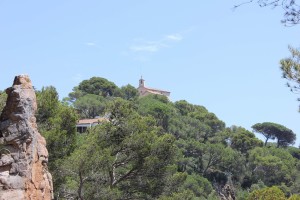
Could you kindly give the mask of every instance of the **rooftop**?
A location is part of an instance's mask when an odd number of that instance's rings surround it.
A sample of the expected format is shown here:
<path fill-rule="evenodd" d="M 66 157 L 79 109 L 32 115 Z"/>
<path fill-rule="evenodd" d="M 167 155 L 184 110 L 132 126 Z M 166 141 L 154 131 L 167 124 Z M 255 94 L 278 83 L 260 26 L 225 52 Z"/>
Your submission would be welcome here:
<path fill-rule="evenodd" d="M 105 118 L 95 118 L 93 119 L 80 119 L 77 124 L 90 124 L 97 123 L 105 121 L 107 121 L 107 119 Z"/>

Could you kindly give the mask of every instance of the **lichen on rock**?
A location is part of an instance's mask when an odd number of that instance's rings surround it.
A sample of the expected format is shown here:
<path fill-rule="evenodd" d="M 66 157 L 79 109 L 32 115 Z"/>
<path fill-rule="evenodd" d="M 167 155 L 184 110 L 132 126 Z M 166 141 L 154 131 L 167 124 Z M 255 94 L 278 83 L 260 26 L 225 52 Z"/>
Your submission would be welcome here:
<path fill-rule="evenodd" d="M 29 77 L 26 75 L 20 75 L 15 77 L 13 86 L 7 89 L 6 92 L 8 96 L 6 104 L 0 116 L 0 200 L 30 200 L 44 200 L 53 199 L 53 193 L 52 178 L 47 168 L 48 158 L 48 152 L 46 148 L 46 142 L 37 129 L 36 119 L 34 115 L 37 109 L 36 96 Z"/>

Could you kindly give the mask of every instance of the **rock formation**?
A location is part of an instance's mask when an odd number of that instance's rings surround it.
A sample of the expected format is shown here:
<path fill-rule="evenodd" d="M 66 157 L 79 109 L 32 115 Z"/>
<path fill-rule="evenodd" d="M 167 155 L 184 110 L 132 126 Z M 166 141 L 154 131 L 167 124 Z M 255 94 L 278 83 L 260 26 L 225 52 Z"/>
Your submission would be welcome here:
<path fill-rule="evenodd" d="M 235 195 L 234 190 L 229 184 L 226 184 L 222 189 L 222 190 L 219 195 L 221 200 L 234 200 L 236 199 Z"/>
<path fill-rule="evenodd" d="M 48 152 L 46 148 L 46 141 L 40 134 L 37 129 L 36 119 L 34 115 L 37 108 L 35 93 L 30 80 L 27 75 L 16 76 L 12 87 L 11 87 L 6 90 L 8 97 L 6 105 L 0 117 L 0 200 L 48 200 L 53 199 L 52 178 L 47 168 L 48 156 Z"/>

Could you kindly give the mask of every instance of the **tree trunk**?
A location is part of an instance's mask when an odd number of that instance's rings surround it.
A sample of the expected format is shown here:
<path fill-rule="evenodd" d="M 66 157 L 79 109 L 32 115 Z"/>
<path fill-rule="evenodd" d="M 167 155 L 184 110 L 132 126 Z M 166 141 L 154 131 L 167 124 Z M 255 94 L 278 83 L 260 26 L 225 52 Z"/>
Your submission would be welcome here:
<path fill-rule="evenodd" d="M 78 198 L 81 200 L 84 200 L 82 196 L 82 190 L 83 184 L 83 180 L 81 171 L 79 171 L 79 179 L 80 179 L 78 191 L 77 190 L 78 194 Z"/>
<path fill-rule="evenodd" d="M 267 137 L 265 141 L 264 146 L 266 146 L 269 138 Z"/>

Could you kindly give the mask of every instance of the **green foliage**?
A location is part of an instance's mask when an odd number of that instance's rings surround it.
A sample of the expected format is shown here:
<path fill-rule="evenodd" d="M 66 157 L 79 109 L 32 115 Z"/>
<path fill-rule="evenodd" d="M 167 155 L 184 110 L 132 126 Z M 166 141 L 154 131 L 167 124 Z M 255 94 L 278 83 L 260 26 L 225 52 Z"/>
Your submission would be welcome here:
<path fill-rule="evenodd" d="M 295 194 L 293 195 L 289 198 L 287 199 L 290 200 L 300 200 L 300 195 Z"/>
<path fill-rule="evenodd" d="M 265 148 L 258 147 L 250 151 L 249 161 L 252 171 L 253 171 L 252 178 L 257 179 L 261 179 L 267 186 L 278 185 L 282 183 L 289 184 L 294 178 L 296 161 L 286 150 L 278 148 L 273 147 Z"/>
<path fill-rule="evenodd" d="M 216 191 L 212 191 L 211 195 L 210 193 L 209 196 L 208 195 L 207 200 L 219 200 L 220 198 L 217 193 Z"/>
<path fill-rule="evenodd" d="M 195 174 L 188 175 L 188 174 L 184 172 L 177 172 L 167 179 L 167 184 L 165 188 L 164 194 L 159 198 L 162 199 L 178 198 L 184 195 L 189 194 L 188 196 L 193 197 L 192 199 L 199 199 L 197 198 L 207 199 L 209 195 L 213 192 L 213 188 L 210 182 L 205 178 L 199 175 Z"/>
<path fill-rule="evenodd" d="M 1 114 L 4 107 L 5 107 L 7 98 L 7 94 L 4 92 L 0 91 L 0 114 Z"/>
<path fill-rule="evenodd" d="M 170 115 L 171 115 L 173 111 L 173 107 L 172 106 L 167 98 L 167 97 L 159 95 L 149 95 L 139 99 L 138 104 L 139 112 L 143 115 L 150 115 L 154 117 L 156 121 L 156 125 L 162 127 L 166 132 L 167 130 L 168 132 Z"/>
<path fill-rule="evenodd" d="M 49 118 L 48 121 L 49 129 L 42 129 L 41 131 L 47 141 L 47 148 L 49 152 L 50 158 L 51 159 L 55 160 L 59 158 L 62 158 L 70 154 L 74 150 L 76 142 L 76 129 L 77 115 L 74 109 L 60 103 L 56 109 L 55 115 Z"/>
<path fill-rule="evenodd" d="M 236 199 L 241 200 L 247 200 L 249 195 L 249 192 L 246 190 L 237 190 L 235 196 L 236 194 Z"/>
<path fill-rule="evenodd" d="M 232 175 L 234 179 L 239 179 L 245 171 L 244 162 L 245 164 L 245 158 L 238 152 L 229 147 L 226 147 L 222 144 L 218 143 L 214 144 L 210 143 L 201 143 L 197 141 L 193 140 L 181 140 L 183 139 L 177 141 L 177 145 L 181 150 L 184 158 L 178 161 L 180 171 L 185 171 L 189 173 L 197 173 L 202 175 L 207 178 L 211 181 L 215 181 L 221 184 L 225 184 L 228 179 L 228 174 Z"/>
<path fill-rule="evenodd" d="M 283 192 L 286 197 L 290 197 L 292 195 L 291 188 L 286 185 L 285 183 L 281 183 L 281 185 L 276 186 L 280 188 L 279 189 Z"/>
<path fill-rule="evenodd" d="M 42 123 L 47 126 L 48 120 L 50 117 L 54 116 L 56 111 L 59 104 L 59 99 L 58 94 L 56 90 L 53 86 L 48 86 L 50 87 L 44 87 L 40 90 L 42 91 L 36 91 L 37 101 L 37 105 L 38 109 L 36 117 L 38 122 L 41 123 Z"/>
<path fill-rule="evenodd" d="M 157 200 L 194 200 L 195 198 L 195 196 L 192 191 L 188 190 L 183 190 L 185 191 L 173 193 L 169 196 L 162 196 Z"/>
<path fill-rule="evenodd" d="M 53 176 L 54 187 L 54 191 L 57 193 L 63 178 L 60 173 L 59 168 L 63 159 L 71 153 L 75 149 L 76 145 L 77 136 L 76 131 L 76 124 L 78 117 L 74 109 L 65 104 L 61 103 L 58 99 L 58 95 L 54 87 L 50 86 L 51 87 L 44 87 L 41 91 L 37 91 L 37 102 L 38 106 L 37 115 L 37 121 L 39 129 L 41 133 L 45 138 L 47 142 L 47 147 L 49 154 L 49 162 L 48 166 Z"/>
<path fill-rule="evenodd" d="M 192 175 L 188 175 L 186 180 L 183 185 L 184 189 L 187 190 L 187 189 L 193 192 L 194 195 L 198 197 L 202 197 L 207 198 L 208 196 L 213 190 L 211 183 L 205 178 L 199 175 L 193 174 Z"/>
<path fill-rule="evenodd" d="M 268 187 L 259 179 L 257 182 L 257 183 L 251 185 L 250 192 L 254 192 L 253 191 L 262 189 Z"/>
<path fill-rule="evenodd" d="M 73 88 L 73 92 L 69 93 L 69 97 L 64 99 L 64 101 L 69 103 L 75 107 L 79 114 L 81 118 L 94 118 L 101 115 L 105 114 L 104 112 L 107 107 L 107 102 L 111 100 L 114 97 L 119 97 L 126 100 L 130 100 L 135 101 L 138 97 L 138 93 L 137 89 L 130 85 L 123 86 L 119 88 L 113 83 L 104 78 L 98 77 L 93 77 L 88 80 L 84 80 L 77 86 Z"/>
<path fill-rule="evenodd" d="M 98 95 L 90 94 L 88 94 L 78 98 L 73 104 L 74 108 L 80 113 L 80 117 L 83 118 L 94 118 L 97 116 L 103 115 L 106 108 L 106 104 L 107 100 L 103 97 Z"/>
<path fill-rule="evenodd" d="M 112 82 L 107 80 L 107 79 L 99 77 L 93 77 L 88 80 L 86 80 L 82 81 L 79 85 L 74 87 L 72 92 L 70 94 L 69 92 L 69 97 L 65 98 L 64 100 L 70 103 L 74 103 L 77 99 L 84 96 L 88 94 L 97 95 L 104 97 L 108 97 L 115 96 L 115 94 L 119 94 L 119 88 Z"/>
<path fill-rule="evenodd" d="M 128 84 L 129 85 L 123 86 L 121 87 L 119 91 L 120 94 L 118 96 L 126 100 L 135 100 L 137 99 L 139 94 L 138 95 L 138 90 L 134 87 L 132 85 Z"/>
<path fill-rule="evenodd" d="M 47 141 L 47 147 L 50 155 L 50 159 L 56 160 L 57 158 L 61 158 L 68 154 L 72 151 L 75 140 L 76 134 L 76 124 L 78 117 L 74 109 L 62 103 L 58 99 L 58 95 L 55 88 L 52 86 L 48 87 L 44 87 L 41 91 L 37 91 L 37 100 L 38 104 L 37 117 L 37 121 L 40 131 L 45 137 Z M 67 148 L 69 150 L 63 150 Z"/>
<path fill-rule="evenodd" d="M 68 97 L 66 97 L 63 99 L 64 101 L 69 103 L 73 103 L 79 98 L 83 96 L 84 96 L 84 92 L 78 89 L 78 86 L 75 86 L 72 91 L 73 92 L 69 93 Z"/>
<path fill-rule="evenodd" d="M 254 1 L 252 0 L 250 1 L 240 1 L 240 4 L 234 6 L 234 8 L 236 8 L 242 5 L 249 3 L 256 3 L 261 7 L 265 7 L 270 6 L 273 8 L 278 7 L 282 7 L 283 11 L 284 11 L 283 15 L 283 19 L 280 21 L 286 26 L 291 26 L 299 24 L 300 20 L 300 11 L 298 1 L 292 0 L 258 0 Z"/>
<path fill-rule="evenodd" d="M 193 117 L 176 115 L 170 119 L 169 123 L 169 127 L 168 131 L 174 135 L 177 139 L 183 139 L 188 140 L 186 139 L 192 138 L 198 141 L 204 141 L 204 139 L 209 134 L 207 133 L 211 133 L 210 136 L 212 136 L 208 139 L 212 139 L 216 134 L 210 132 L 210 129 L 208 125 L 202 122 L 201 122 L 197 119 L 191 118 Z"/>
<path fill-rule="evenodd" d="M 224 130 L 225 128 L 225 123 L 221 121 L 217 118 L 215 114 L 207 112 L 203 112 L 203 111 L 202 107 L 201 109 L 197 108 L 195 112 L 190 113 L 189 116 L 191 116 L 193 118 L 197 119 L 201 122 L 208 125 L 209 126 L 209 130 L 205 136 L 204 134 L 204 142 L 208 140 L 211 134 L 219 132 Z"/>
<path fill-rule="evenodd" d="M 300 160 L 300 149 L 295 147 L 288 147 L 287 149 L 290 154 L 295 158 L 299 160 Z"/>
<path fill-rule="evenodd" d="M 266 137 L 265 146 L 266 146 L 268 139 L 273 139 L 277 138 L 277 147 L 285 147 L 294 143 L 296 139 L 296 134 L 291 130 L 282 125 L 274 123 L 269 122 L 265 122 L 263 123 L 258 123 L 252 126 L 253 130 L 256 132 L 260 133 Z"/>
<path fill-rule="evenodd" d="M 263 146 L 263 142 L 255 137 L 255 135 L 249 131 L 243 128 L 239 127 L 232 127 L 232 131 L 230 145 L 233 149 L 235 149 L 239 151 L 243 154 L 247 156 L 249 151 L 250 150 L 255 148 L 256 147 L 261 147 Z"/>
<path fill-rule="evenodd" d="M 287 79 L 289 81 L 287 86 L 290 87 L 291 91 L 296 92 L 300 89 L 300 51 L 297 49 L 290 46 L 288 47 L 291 54 L 292 55 L 288 58 L 282 59 L 280 62 L 282 73 L 283 78 Z M 289 83 L 290 82 L 294 82 L 294 86 Z"/>
<path fill-rule="evenodd" d="M 113 82 L 111 82 L 104 78 L 98 77 L 93 77 L 88 80 L 85 80 L 80 83 L 78 87 L 78 90 L 82 91 L 83 94 L 91 94 L 100 95 L 104 97 L 111 96 L 113 96 L 117 87 Z"/>
<path fill-rule="evenodd" d="M 298 93 L 300 89 L 300 51 L 297 49 L 290 46 L 288 47 L 291 54 L 291 56 L 287 58 L 282 59 L 280 62 L 280 68 L 282 71 L 282 77 L 288 80 L 287 85 L 290 89 L 293 92 Z M 298 98 L 298 101 L 300 101 L 300 98 Z M 299 111 L 300 113 L 300 108 Z"/>
<path fill-rule="evenodd" d="M 219 120 L 213 113 L 209 113 L 205 107 L 201 106 L 193 105 L 186 102 L 186 101 L 182 100 L 174 103 L 175 112 L 173 112 L 169 121 L 169 132 L 176 136 L 176 138 L 180 138 L 185 139 L 192 138 L 198 141 L 204 142 L 216 142 L 225 141 L 221 133 L 225 127 L 225 123 Z"/>
<path fill-rule="evenodd" d="M 205 200 L 203 199 L 217 200 L 225 184 L 232 186 L 237 199 L 247 199 L 250 192 L 260 195 L 270 194 L 265 186 L 278 186 L 287 196 L 299 193 L 300 183 L 300 172 L 299 149 L 292 147 L 285 147 L 293 142 L 293 133 L 283 126 L 272 123 L 264 123 L 254 125 L 255 130 L 266 135 L 267 139 L 277 138 L 277 146 L 287 148 L 264 147 L 262 141 L 256 138 L 254 134 L 241 127 L 225 128 L 225 123 L 218 119 L 216 115 L 208 111 L 205 107 L 191 104 L 183 100 L 172 103 L 165 96 L 153 95 L 138 98 L 137 90 L 131 84 L 118 88 L 114 83 L 102 78 L 94 77 L 80 83 L 69 95 L 68 101 L 71 105 L 59 101 L 57 93 L 54 87 L 46 87 L 37 92 L 38 106 L 37 118 L 40 131 L 46 138 L 49 152 L 49 167 L 54 179 L 54 190 L 57 197 L 64 199 L 158 199 L 162 200 L 177 199 Z M 105 115 L 108 121 L 94 127 L 87 133 L 78 135 L 74 126 L 78 118 L 77 111 L 82 118 L 93 118 L 98 115 Z M 268 192 L 256 192 L 262 190 Z"/>
<path fill-rule="evenodd" d="M 210 170 L 211 171 L 214 171 L 218 169 L 220 167 L 225 167 L 229 159 L 229 163 L 234 157 L 233 154 L 233 150 L 230 148 L 226 148 L 221 144 L 211 144 L 207 143 L 202 145 L 203 149 L 203 152 L 201 158 L 202 172 L 204 176 L 208 174 Z"/>
<path fill-rule="evenodd" d="M 251 193 L 248 198 L 248 200 L 284 200 L 286 199 L 283 192 L 277 187 L 275 186 L 267 188 L 265 188 L 260 190 L 256 190 Z"/>
<path fill-rule="evenodd" d="M 108 109 L 110 112 L 109 122 L 96 127 L 87 136 L 86 143 L 77 149 L 66 161 L 64 166 L 66 174 L 75 180 L 76 190 L 73 187 L 73 194 L 78 198 L 93 199 L 107 195 L 111 197 L 107 199 L 122 198 L 141 198 L 158 197 L 162 192 L 165 184 L 164 180 L 168 174 L 167 171 L 168 167 L 173 161 L 176 152 L 176 148 L 174 144 L 175 139 L 172 135 L 166 134 L 160 135 L 152 118 L 139 116 L 130 102 L 120 99 L 114 99 L 111 103 Z M 72 188 L 67 183 L 66 186 L 69 192 Z M 93 186 L 90 185 L 88 180 L 93 180 Z M 68 163 L 75 163 L 76 166 L 68 165 Z"/>
<path fill-rule="evenodd" d="M 181 100 L 174 103 L 175 108 L 179 111 L 182 116 L 186 116 L 190 113 L 194 111 L 195 111 L 194 105 L 190 104 L 186 101 L 185 100 Z"/>

